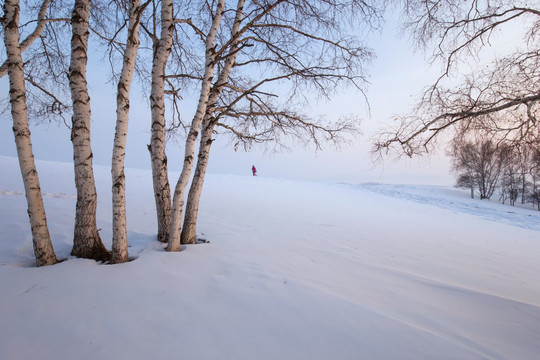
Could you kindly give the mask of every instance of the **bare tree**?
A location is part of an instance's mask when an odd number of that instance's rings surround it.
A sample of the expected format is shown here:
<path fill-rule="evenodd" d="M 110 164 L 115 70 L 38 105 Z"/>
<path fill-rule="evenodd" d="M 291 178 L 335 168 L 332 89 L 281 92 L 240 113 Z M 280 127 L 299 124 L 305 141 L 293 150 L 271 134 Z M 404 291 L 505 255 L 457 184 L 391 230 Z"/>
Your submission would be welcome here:
<path fill-rule="evenodd" d="M 514 206 L 519 194 L 520 179 L 520 175 L 519 171 L 521 166 L 520 161 L 520 157 L 517 151 L 513 148 L 509 146 L 502 146 L 499 151 L 499 155 L 501 158 L 500 192 L 501 196 L 500 199 L 503 205 L 507 199 L 511 205 Z"/>
<path fill-rule="evenodd" d="M 168 242 L 172 210 L 170 188 L 168 177 L 166 149 L 166 131 L 165 108 L 165 87 L 166 67 L 170 55 L 173 42 L 174 29 L 173 0 L 161 0 L 161 8 L 159 19 L 161 26 L 161 32 L 159 38 L 152 32 L 153 42 L 153 50 L 151 80 L 151 89 L 150 102 L 152 118 L 151 127 L 151 141 L 148 147 L 151 155 L 154 194 L 156 205 L 156 209 L 158 228 L 158 233 L 157 237 L 160 242 Z M 157 21 L 158 20 L 154 20 L 154 25 Z"/>
<path fill-rule="evenodd" d="M 77 191 L 77 198 L 75 219 L 74 240 L 72 255 L 79 257 L 88 258 L 103 261 L 109 260 L 111 256 L 103 244 L 99 235 L 96 222 L 97 195 L 93 170 L 92 160 L 93 156 L 91 148 L 90 133 L 91 114 L 90 99 L 87 86 L 86 73 L 89 30 L 90 0 L 75 0 L 72 16 L 71 62 L 69 69 L 69 83 L 71 91 L 73 105 L 72 126 L 71 138 L 73 145 L 74 156 L 75 180 Z"/>
<path fill-rule="evenodd" d="M 532 149 L 530 173 L 531 177 L 531 187 L 528 194 L 528 198 L 530 202 L 534 205 L 536 205 L 538 210 L 540 211 L 540 148 Z"/>
<path fill-rule="evenodd" d="M 476 149 L 476 168 L 475 170 L 476 180 L 480 196 L 480 199 L 490 199 L 494 192 L 498 184 L 498 180 L 500 175 L 504 156 L 500 156 L 500 150 L 490 141 L 482 141 Z"/>
<path fill-rule="evenodd" d="M 458 172 L 458 180 L 464 178 L 468 180 L 460 180 L 470 186 L 475 185 L 479 193 L 481 199 L 490 199 L 497 187 L 503 163 L 507 155 L 491 141 L 487 140 L 482 140 L 474 142 L 459 142 L 454 144 L 451 155 L 453 159 L 453 169 Z"/>
<path fill-rule="evenodd" d="M 48 0 L 43 1 L 37 17 L 37 25 L 34 31 L 21 44 L 19 33 L 19 22 L 20 6 L 18 0 L 5 0 L 3 7 L 3 15 L 0 19 L 2 25 L 7 58 L 0 70 L 0 78 L 7 73 L 9 77 L 11 113 L 13 118 L 13 130 L 15 137 L 16 147 L 28 205 L 28 214 L 30 219 L 34 250 L 37 266 L 51 265 L 57 262 L 50 237 L 46 217 L 37 170 L 35 164 L 28 120 L 24 67 L 22 52 L 29 47 L 32 42 L 37 39 L 43 30 L 46 12 L 49 4 Z"/>
<path fill-rule="evenodd" d="M 224 62 L 216 82 L 212 87 L 208 81 L 208 93 L 206 97 L 206 103 L 207 105 L 198 125 L 202 130 L 197 165 L 191 187 L 189 191 L 185 217 L 182 229 L 178 228 L 175 232 L 175 239 L 177 243 L 192 244 L 196 242 L 196 228 L 199 200 L 206 171 L 212 139 L 212 135 L 215 124 L 215 119 L 213 115 L 215 105 L 220 95 L 221 91 L 227 82 L 239 51 L 239 34 L 241 22 L 244 15 L 244 10 L 245 0 L 238 0 L 237 4 L 235 16 L 230 33 L 230 43 L 229 56 L 224 57 Z M 178 194 L 182 196 L 182 204 L 187 182 L 180 184 L 183 188 L 181 193 Z M 184 166 L 184 170 L 191 172 L 192 163 L 194 158 L 188 166 Z M 192 153 L 194 156 L 194 147 Z"/>
<path fill-rule="evenodd" d="M 306 142 L 313 142 L 319 148 L 323 139 L 338 141 L 341 133 L 355 130 L 354 117 L 341 122 L 335 121 L 326 124 L 295 110 L 295 106 L 301 103 L 303 90 L 316 89 L 325 97 L 342 84 L 352 84 L 362 91 L 364 83 L 362 64 L 370 58 L 370 52 L 352 37 L 342 33 L 348 18 L 365 24 L 378 21 L 378 8 L 365 2 L 347 1 L 334 3 L 295 1 L 277 1 L 251 4 L 245 9 L 244 1 L 237 1 L 229 16 L 225 15 L 222 28 L 218 36 L 221 46 L 217 47 L 218 71 L 207 101 L 206 111 L 201 126 L 201 137 L 197 164 L 187 201 L 186 212 L 181 233 L 181 243 L 194 243 L 196 239 L 196 225 L 199 202 L 216 126 L 235 137 L 237 145 L 241 142 L 248 147 L 257 142 L 273 142 L 279 144 L 283 137 L 291 136 Z M 284 97 L 276 84 L 290 88 L 290 96 Z M 171 238 L 178 242 L 172 234 L 177 230 L 171 227 Z M 191 172 L 191 165 L 183 167 Z"/>
<path fill-rule="evenodd" d="M 474 198 L 474 194 L 476 185 L 476 180 L 474 172 L 474 153 L 475 153 L 473 144 L 469 142 L 463 143 L 455 143 L 450 154 L 452 158 L 452 168 L 457 174 L 456 187 L 469 189 L 470 191 L 471 198 Z"/>
<path fill-rule="evenodd" d="M 191 126 L 185 144 L 185 149 L 184 162 L 180 176 L 175 187 L 172 210 L 171 227 L 168 242 L 168 251 L 180 251 L 182 218 L 184 202 L 185 192 L 192 170 L 194 159 L 195 146 L 201 124 L 206 113 L 217 57 L 214 41 L 218 31 L 225 8 L 225 0 L 218 0 L 214 9 L 210 9 L 212 21 L 210 28 L 204 36 L 201 30 L 196 31 L 203 36 L 205 44 L 205 71 L 201 85 L 201 89 L 197 109 L 192 121 Z M 239 0 L 237 13 L 242 17 L 243 7 L 244 0 Z"/>
<path fill-rule="evenodd" d="M 117 87 L 117 117 L 111 168 L 112 182 L 113 224 L 112 255 L 111 263 L 119 263 L 128 261 L 127 227 L 126 216 L 125 183 L 124 164 L 126 143 L 128 128 L 130 103 L 129 96 L 130 87 L 135 66 L 135 62 L 139 43 L 139 28 L 142 12 L 149 3 L 148 1 L 141 7 L 141 0 L 132 0 L 129 2 L 128 15 L 128 24 L 126 44 L 123 53 L 123 65 Z"/>
<path fill-rule="evenodd" d="M 538 211 L 540 211 L 540 186 L 536 184 L 535 184 L 530 191 L 529 196 L 530 201 L 533 205 L 537 207 Z"/>
<path fill-rule="evenodd" d="M 484 0 L 467 2 L 420 0 L 406 0 L 404 10 L 407 20 L 405 26 L 411 33 L 417 44 L 426 48 L 434 45 L 434 59 L 442 59 L 445 65 L 441 77 L 425 92 L 413 114 L 401 116 L 401 123 L 388 131 L 383 131 L 375 142 L 373 152 L 380 155 L 392 149 L 408 156 L 425 153 L 434 148 L 437 139 L 444 138 L 443 134 L 466 138 L 475 133 L 497 142 L 504 142 L 512 146 L 519 146 L 538 142 L 539 133 L 538 116 L 540 96 L 540 34 L 537 30 L 540 25 L 540 9 L 532 2 L 503 0 L 496 1 Z M 481 48 L 488 46 L 497 31 L 506 29 L 513 24 L 517 25 L 524 33 L 524 37 L 516 51 L 492 62 L 490 66 L 481 68 L 466 76 L 458 86 L 446 87 L 443 80 L 454 73 L 463 60 L 475 56 Z"/>

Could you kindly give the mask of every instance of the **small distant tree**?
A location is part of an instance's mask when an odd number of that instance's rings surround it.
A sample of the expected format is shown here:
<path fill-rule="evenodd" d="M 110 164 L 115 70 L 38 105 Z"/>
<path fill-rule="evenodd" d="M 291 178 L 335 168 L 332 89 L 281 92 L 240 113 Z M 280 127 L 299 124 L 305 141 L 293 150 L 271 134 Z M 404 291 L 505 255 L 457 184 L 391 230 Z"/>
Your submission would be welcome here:
<path fill-rule="evenodd" d="M 540 152 L 539 148 L 534 148 L 531 158 L 531 167 L 530 172 L 532 180 L 531 183 L 531 188 L 528 194 L 528 198 L 531 203 L 540 211 Z"/>
<path fill-rule="evenodd" d="M 452 161 L 452 170 L 457 173 L 456 187 L 469 189 L 470 191 L 471 198 L 474 198 L 474 194 L 476 185 L 476 180 L 474 170 L 474 149 L 472 143 L 456 143 L 453 148 L 451 153 Z"/>
<path fill-rule="evenodd" d="M 514 206 L 519 194 L 520 184 L 520 158 L 517 151 L 510 147 L 504 147 L 499 150 L 499 154 L 502 163 L 501 167 L 500 184 L 500 199 L 503 204 L 508 200 L 510 205 Z"/>
<path fill-rule="evenodd" d="M 518 168 L 519 188 L 519 192 L 521 195 L 521 204 L 525 204 L 529 190 L 530 190 L 531 182 L 529 181 L 531 169 L 535 166 L 532 163 L 532 155 L 534 150 L 533 150 L 530 145 L 525 147 L 519 147 L 517 153 Z"/>
<path fill-rule="evenodd" d="M 540 185 L 536 185 L 536 183 L 532 188 L 529 193 L 529 197 L 528 198 L 533 205 L 534 207 L 535 205 L 540 212 Z"/>
<path fill-rule="evenodd" d="M 480 199 L 490 199 L 497 187 L 498 181 L 500 175 L 503 162 L 503 156 L 501 156 L 501 150 L 496 147 L 491 140 L 485 140 L 477 142 L 468 142 L 455 144 L 451 153 L 454 165 L 454 169 L 458 174 L 458 184 L 465 184 L 472 189 L 473 184 L 479 192 Z"/>
<path fill-rule="evenodd" d="M 468 171 L 466 172 L 458 173 L 455 186 L 459 188 L 467 189 L 470 190 L 470 195 L 474 200 L 475 184 L 474 177 Z"/>

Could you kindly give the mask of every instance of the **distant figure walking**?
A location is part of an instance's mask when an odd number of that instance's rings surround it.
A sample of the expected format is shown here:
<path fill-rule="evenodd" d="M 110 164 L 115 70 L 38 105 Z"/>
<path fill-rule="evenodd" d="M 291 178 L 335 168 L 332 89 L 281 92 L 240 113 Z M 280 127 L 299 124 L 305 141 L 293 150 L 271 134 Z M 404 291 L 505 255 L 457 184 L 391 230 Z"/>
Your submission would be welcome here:
<path fill-rule="evenodd" d="M 253 176 L 257 176 L 257 170 L 255 166 L 253 164 L 252 169 Z"/>

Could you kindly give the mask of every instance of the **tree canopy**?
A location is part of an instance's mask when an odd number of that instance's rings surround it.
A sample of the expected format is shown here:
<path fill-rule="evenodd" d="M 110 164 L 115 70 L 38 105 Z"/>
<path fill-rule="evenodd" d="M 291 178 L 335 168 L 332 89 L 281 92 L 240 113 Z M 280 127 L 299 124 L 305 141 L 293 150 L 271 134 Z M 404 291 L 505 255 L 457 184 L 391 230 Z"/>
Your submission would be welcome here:
<path fill-rule="evenodd" d="M 379 156 L 389 151 L 410 156 L 425 154 L 435 147 L 438 139 L 451 137 L 463 139 L 479 136 L 514 147 L 538 147 L 540 140 L 538 117 L 540 94 L 540 12 L 537 4 L 525 1 L 497 0 L 453 1 L 409 0 L 404 3 L 405 28 L 417 46 L 432 50 L 433 60 L 442 60 L 444 67 L 440 77 L 426 90 L 412 113 L 401 115 L 397 125 L 388 130 L 381 131 L 374 144 L 373 152 Z M 478 61 L 477 54 L 489 46 L 498 33 L 517 29 L 523 38 L 516 38 L 514 49 L 507 53 L 499 53 L 486 67 L 472 66 L 472 71 L 457 81 L 457 85 L 448 85 L 446 80 L 456 75 L 466 60 Z"/>

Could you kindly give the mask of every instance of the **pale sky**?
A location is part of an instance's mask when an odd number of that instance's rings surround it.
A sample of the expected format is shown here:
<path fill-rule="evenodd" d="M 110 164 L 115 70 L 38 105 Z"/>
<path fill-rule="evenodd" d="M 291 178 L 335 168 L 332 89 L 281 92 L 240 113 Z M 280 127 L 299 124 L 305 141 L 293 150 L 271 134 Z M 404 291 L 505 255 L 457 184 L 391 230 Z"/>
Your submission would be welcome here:
<path fill-rule="evenodd" d="M 382 33 L 371 34 L 368 45 L 373 48 L 377 57 L 368 70 L 371 84 L 367 92 L 371 110 L 369 115 L 362 95 L 352 90 L 344 90 L 328 104 L 321 104 L 329 115 L 355 113 L 362 118 L 361 128 L 363 135 L 358 136 L 353 144 L 336 151 L 329 146 L 315 154 L 313 148 L 294 147 L 292 151 L 283 153 L 272 153 L 258 147 L 247 153 L 242 150 L 235 152 L 227 141 L 215 141 L 210 156 L 208 173 L 250 175 L 251 165 L 256 165 L 260 176 L 307 180 L 357 183 L 366 182 L 405 183 L 437 185 L 453 185 L 453 178 L 449 171 L 448 161 L 443 151 L 428 158 L 395 161 L 388 159 L 384 164 L 374 167 L 369 156 L 370 136 L 381 126 L 392 123 L 395 114 L 408 112 L 414 104 L 415 97 L 437 76 L 438 67 L 429 67 L 422 52 L 414 52 L 407 38 L 399 36 L 395 21 L 388 21 Z M 115 120 L 115 88 L 110 84 L 106 84 L 108 73 L 102 70 L 107 66 L 91 60 L 96 65 L 91 65 L 88 72 L 92 109 L 92 146 L 94 154 L 94 164 L 110 166 Z M 150 114 L 148 104 L 139 91 L 133 91 L 132 96 L 126 160 L 126 167 L 150 168 L 150 159 L 147 147 L 149 142 Z M 32 139 L 35 157 L 39 159 L 70 162 L 72 158 L 72 146 L 70 140 L 70 130 L 63 124 L 52 124 L 32 126 Z M 4 116 L 0 122 L 0 155 L 16 156 L 11 120 L 10 116 Z M 168 144 L 169 171 L 180 171 L 183 154 L 183 138 Z M 0 87 L 4 97 L 8 97 L 8 80 L 6 76 L 0 80 Z M 186 104 L 186 113 L 194 112 Z"/>

